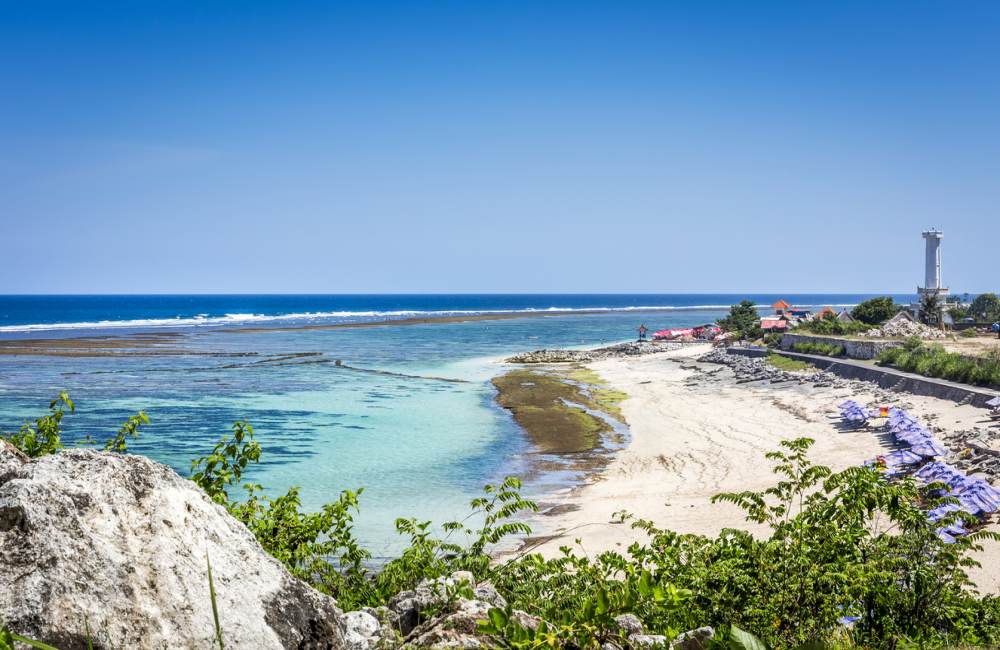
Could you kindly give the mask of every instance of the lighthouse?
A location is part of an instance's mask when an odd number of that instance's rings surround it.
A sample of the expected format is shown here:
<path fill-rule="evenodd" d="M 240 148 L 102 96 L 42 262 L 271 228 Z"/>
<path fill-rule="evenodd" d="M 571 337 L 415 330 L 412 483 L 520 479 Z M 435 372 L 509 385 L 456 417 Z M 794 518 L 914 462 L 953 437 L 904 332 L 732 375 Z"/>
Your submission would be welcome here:
<path fill-rule="evenodd" d="M 948 294 L 948 289 L 942 286 L 941 277 L 941 252 L 940 248 L 944 233 L 935 229 L 922 232 L 925 243 L 925 270 L 924 287 L 918 287 L 918 294 L 922 297 L 928 294 L 943 296 Z"/>

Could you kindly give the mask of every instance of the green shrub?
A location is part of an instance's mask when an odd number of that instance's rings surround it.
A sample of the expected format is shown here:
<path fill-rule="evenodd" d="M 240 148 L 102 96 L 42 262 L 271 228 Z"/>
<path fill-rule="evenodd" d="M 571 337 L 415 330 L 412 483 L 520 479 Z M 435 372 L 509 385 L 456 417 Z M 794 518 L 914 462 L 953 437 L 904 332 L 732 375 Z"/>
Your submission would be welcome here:
<path fill-rule="evenodd" d="M 912 336 L 901 348 L 890 348 L 881 353 L 878 360 L 880 364 L 895 367 L 908 372 L 964 383 L 987 386 L 1000 386 L 1000 352 L 994 351 L 982 357 L 970 357 L 955 353 L 947 352 L 940 344 L 928 345 Z"/>
<path fill-rule="evenodd" d="M 855 306 L 851 313 L 854 318 L 867 324 L 872 325 L 878 325 L 890 319 L 899 311 L 900 307 L 894 303 L 893 297 L 883 296 L 867 300 Z"/>
<path fill-rule="evenodd" d="M 813 354 L 825 356 L 842 356 L 846 353 L 845 346 L 820 342 L 797 342 L 792 345 L 793 351 L 809 354 Z"/>
<path fill-rule="evenodd" d="M 780 343 L 784 335 L 779 332 L 772 332 L 764 335 L 764 342 L 767 346 L 772 348 L 777 347 Z"/>
<path fill-rule="evenodd" d="M 975 328 L 970 327 L 970 328 L 965 329 L 960 332 L 959 336 L 966 338 L 975 338 L 978 334 Z"/>
<path fill-rule="evenodd" d="M 815 319 L 801 322 L 795 328 L 797 332 L 807 332 L 822 335 L 827 335 L 842 336 L 859 334 L 867 331 L 871 329 L 872 325 L 861 321 L 847 322 L 838 320 L 835 316 L 829 315 L 821 319 Z"/>

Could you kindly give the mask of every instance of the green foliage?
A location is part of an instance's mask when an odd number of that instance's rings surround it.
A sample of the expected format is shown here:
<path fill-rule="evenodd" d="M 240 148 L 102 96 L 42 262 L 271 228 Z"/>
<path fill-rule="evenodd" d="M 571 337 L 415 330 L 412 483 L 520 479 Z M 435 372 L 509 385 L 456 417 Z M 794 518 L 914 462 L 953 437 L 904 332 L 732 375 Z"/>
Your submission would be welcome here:
<path fill-rule="evenodd" d="M 854 307 L 851 313 L 852 317 L 869 325 L 878 325 L 883 323 L 891 318 L 898 312 L 900 307 L 895 303 L 892 297 L 886 296 L 869 299 L 863 302 Z"/>
<path fill-rule="evenodd" d="M 219 616 L 215 589 L 210 560 L 206 554 L 206 561 L 210 595 L 210 600 L 213 617 L 215 638 L 220 650 L 224 650 L 224 644 L 221 626 Z"/>
<path fill-rule="evenodd" d="M 814 319 L 801 322 L 796 327 L 796 332 L 807 332 L 822 335 L 837 335 L 841 336 L 859 334 L 867 331 L 871 329 L 872 325 L 862 321 L 847 322 L 839 320 L 831 314 L 829 314 L 820 319 Z"/>
<path fill-rule="evenodd" d="M 825 356 L 843 356 L 845 353 L 845 346 L 828 343 L 818 342 L 797 342 L 792 345 L 793 351 L 809 354 L 813 354 Z"/>
<path fill-rule="evenodd" d="M 20 635 L 12 633 L 7 627 L 0 627 L 0 650 L 17 650 L 18 646 L 16 644 L 20 643 L 36 650 L 59 650 L 50 645 L 29 639 Z"/>
<path fill-rule="evenodd" d="M 34 423 L 24 423 L 18 433 L 0 436 L 29 457 L 34 458 L 54 453 L 63 447 L 61 439 L 61 423 L 67 409 L 70 413 L 75 412 L 75 406 L 66 391 L 61 391 L 58 396 L 49 403 L 50 414 L 37 419 Z"/>
<path fill-rule="evenodd" d="M 780 343 L 783 337 L 783 333 L 779 332 L 771 332 L 764 335 L 764 343 L 770 348 L 777 347 Z"/>
<path fill-rule="evenodd" d="M 124 454 L 127 450 L 127 445 L 126 441 L 128 437 L 137 438 L 139 435 L 139 428 L 144 424 L 148 424 L 150 421 L 144 411 L 140 411 L 135 415 L 131 416 L 122 426 L 118 431 L 115 436 L 107 441 L 104 447 L 104 451 L 111 451 Z"/>
<path fill-rule="evenodd" d="M 812 367 L 807 363 L 796 359 L 792 359 L 788 357 L 773 353 L 769 353 L 765 360 L 771 365 L 782 370 L 789 371 L 802 371 Z"/>
<path fill-rule="evenodd" d="M 537 511 L 537 504 L 520 496 L 521 481 L 514 477 L 508 477 L 498 485 L 485 485 L 483 496 L 470 501 L 470 514 L 461 522 L 453 521 L 441 525 L 446 537 L 437 540 L 432 534 L 431 522 L 412 519 L 398 519 L 395 524 L 398 532 L 409 537 L 411 542 L 398 559 L 391 560 L 373 580 L 375 600 L 365 604 L 378 604 L 401 590 L 413 588 L 420 580 L 444 575 L 461 570 L 471 571 L 476 577 L 492 575 L 494 568 L 490 549 L 507 537 L 530 534 L 530 528 L 526 523 L 514 519 L 523 513 Z M 482 522 L 476 527 L 467 526 L 468 521 Z"/>
<path fill-rule="evenodd" d="M 976 297 L 971 304 L 968 312 L 980 322 L 994 322 L 1000 320 L 1000 298 L 994 293 L 985 293 Z"/>
<path fill-rule="evenodd" d="M 754 303 L 748 300 L 744 300 L 732 306 L 728 315 L 717 322 L 724 331 L 734 333 L 738 339 L 755 340 L 763 334 L 760 325 L 760 318 Z"/>
<path fill-rule="evenodd" d="M 17 434 L 0 434 L 0 440 L 5 440 L 29 457 L 34 458 L 55 453 L 64 447 L 62 440 L 62 421 L 67 412 L 75 414 L 75 404 L 66 391 L 61 391 L 57 397 L 50 402 L 48 415 L 36 419 L 34 423 L 24 423 Z M 125 422 L 115 435 L 105 443 L 104 450 L 123 453 L 127 450 L 126 439 L 130 437 L 138 437 L 138 430 L 142 424 L 149 424 L 149 417 L 141 410 Z M 83 444 L 93 442 L 88 435 Z"/>
<path fill-rule="evenodd" d="M 228 507 L 231 503 L 228 490 L 233 486 L 239 486 L 243 473 L 249 464 L 258 462 L 261 455 L 261 447 L 255 440 L 252 426 L 243 420 L 232 424 L 233 435 L 224 437 L 215 446 L 210 454 L 196 459 L 192 461 L 192 480 L 202 488 L 215 502 Z"/>
<path fill-rule="evenodd" d="M 955 305 L 948 308 L 948 313 L 952 318 L 955 323 L 969 316 L 969 310 L 961 305 Z"/>
<path fill-rule="evenodd" d="M 978 335 L 977 331 L 973 328 L 969 328 L 961 331 L 959 335 L 964 338 L 974 338 Z"/>
<path fill-rule="evenodd" d="M 920 302 L 920 320 L 925 324 L 931 326 L 940 325 L 942 314 L 942 306 L 943 302 L 941 296 L 937 293 L 929 292 L 922 295 Z"/>
<path fill-rule="evenodd" d="M 734 650 L 767 650 L 767 646 L 757 637 L 751 633 L 747 632 L 736 626 L 731 626 L 729 639 L 730 645 Z"/>
<path fill-rule="evenodd" d="M 968 384 L 988 386 L 1000 386 L 1000 353 L 993 351 L 984 356 L 970 357 L 955 353 L 948 352 L 939 344 L 927 345 L 919 339 L 907 340 L 903 347 L 886 349 L 879 357 L 879 363 L 926 376 L 935 377 Z"/>

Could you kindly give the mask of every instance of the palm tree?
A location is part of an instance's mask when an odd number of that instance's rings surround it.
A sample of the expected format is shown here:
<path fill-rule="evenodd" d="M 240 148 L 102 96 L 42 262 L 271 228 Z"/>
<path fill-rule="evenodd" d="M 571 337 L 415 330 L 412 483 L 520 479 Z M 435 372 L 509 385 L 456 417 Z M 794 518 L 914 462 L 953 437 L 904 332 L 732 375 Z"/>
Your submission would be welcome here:
<path fill-rule="evenodd" d="M 941 317 L 941 302 L 938 293 L 926 292 L 921 296 L 920 318 L 923 323 L 929 325 L 936 325 L 940 323 Z"/>

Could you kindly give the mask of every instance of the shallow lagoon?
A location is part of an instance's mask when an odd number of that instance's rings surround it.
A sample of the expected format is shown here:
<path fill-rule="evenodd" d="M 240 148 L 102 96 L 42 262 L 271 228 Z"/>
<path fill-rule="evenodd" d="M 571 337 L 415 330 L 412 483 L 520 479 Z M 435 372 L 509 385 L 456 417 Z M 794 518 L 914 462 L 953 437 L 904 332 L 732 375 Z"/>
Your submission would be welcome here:
<path fill-rule="evenodd" d="M 490 378 L 503 369 L 495 360 L 516 352 L 544 347 L 590 346 L 630 339 L 641 320 L 652 328 L 697 324 L 718 318 L 724 312 L 715 309 L 652 313 L 620 312 L 354 329 L 253 331 L 193 328 L 169 344 L 191 355 L 90 357 L 0 356 L 0 430 L 12 430 L 27 418 L 38 417 L 59 389 L 69 390 L 79 411 L 64 421 L 69 442 L 90 434 L 101 441 L 132 413 L 143 408 L 153 421 L 129 448 L 172 466 L 183 475 L 189 474 L 191 459 L 207 452 L 237 419 L 249 419 L 264 450 L 263 462 L 248 476 L 276 494 L 298 484 L 305 506 L 312 509 L 335 498 L 339 490 L 365 487 L 356 531 L 378 556 L 399 548 L 392 522 L 401 515 L 442 521 L 464 515 L 467 503 L 486 482 L 528 471 L 526 440 L 506 412 L 495 405 Z M 551 476 L 532 482 L 528 489 L 535 494 L 571 477 Z M 323 357 L 276 357 L 308 352 L 322 353 Z M 385 371 L 398 374 L 367 373 L 357 369 Z M 334 365 L 337 358 L 350 368 Z"/>

